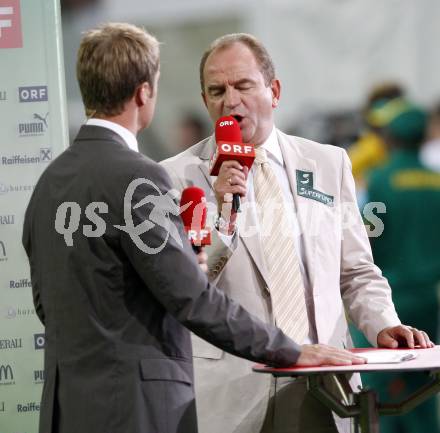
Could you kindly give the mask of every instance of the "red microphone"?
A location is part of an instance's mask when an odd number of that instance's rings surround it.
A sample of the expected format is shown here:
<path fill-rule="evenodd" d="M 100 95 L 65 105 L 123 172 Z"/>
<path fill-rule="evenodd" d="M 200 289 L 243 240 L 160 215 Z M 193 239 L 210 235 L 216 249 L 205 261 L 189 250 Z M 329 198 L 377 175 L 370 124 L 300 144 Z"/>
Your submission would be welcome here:
<path fill-rule="evenodd" d="M 241 130 L 237 121 L 233 116 L 223 116 L 217 120 L 215 128 L 215 136 L 217 147 L 215 152 L 210 162 L 210 174 L 213 176 L 217 176 L 221 166 L 224 161 L 235 160 L 239 162 L 242 166 L 246 166 L 250 169 L 255 158 L 255 152 L 253 144 L 242 144 Z M 240 197 L 238 194 L 234 194 L 233 199 L 233 209 L 235 212 L 239 211 L 240 205 Z"/>
<path fill-rule="evenodd" d="M 211 244 L 211 231 L 205 227 L 206 225 L 207 211 L 205 194 L 202 188 L 195 187 L 189 187 L 184 189 L 181 196 L 180 207 L 186 209 L 181 212 L 181 216 L 188 239 L 192 244 L 194 251 L 199 252 L 202 246 Z"/>

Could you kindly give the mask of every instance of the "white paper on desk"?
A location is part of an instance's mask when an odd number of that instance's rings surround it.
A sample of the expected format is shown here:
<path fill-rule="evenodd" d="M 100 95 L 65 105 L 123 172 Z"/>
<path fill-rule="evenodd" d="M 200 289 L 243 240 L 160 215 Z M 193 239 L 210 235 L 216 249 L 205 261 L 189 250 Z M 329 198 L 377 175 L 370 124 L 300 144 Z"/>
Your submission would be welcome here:
<path fill-rule="evenodd" d="M 366 352 L 356 353 L 357 356 L 367 359 L 367 364 L 387 363 L 399 363 L 410 360 L 414 359 L 418 356 L 415 352 L 405 351 L 397 350 L 399 351 L 385 350 L 374 350 Z"/>

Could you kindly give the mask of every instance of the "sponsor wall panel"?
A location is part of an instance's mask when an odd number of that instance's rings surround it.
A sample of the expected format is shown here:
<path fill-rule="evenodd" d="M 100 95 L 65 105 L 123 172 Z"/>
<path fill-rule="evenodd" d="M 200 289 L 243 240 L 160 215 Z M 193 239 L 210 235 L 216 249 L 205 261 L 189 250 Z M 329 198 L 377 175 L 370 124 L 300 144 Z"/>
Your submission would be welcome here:
<path fill-rule="evenodd" d="M 60 16 L 58 0 L 0 0 L 0 122 L 1 126 L 0 143 L 0 433 L 36 433 L 38 429 L 38 415 L 43 379 L 44 329 L 36 316 L 32 301 L 32 294 L 28 262 L 21 244 L 21 238 L 24 213 L 32 191 L 40 175 L 56 155 L 68 146 L 68 140 Z"/>

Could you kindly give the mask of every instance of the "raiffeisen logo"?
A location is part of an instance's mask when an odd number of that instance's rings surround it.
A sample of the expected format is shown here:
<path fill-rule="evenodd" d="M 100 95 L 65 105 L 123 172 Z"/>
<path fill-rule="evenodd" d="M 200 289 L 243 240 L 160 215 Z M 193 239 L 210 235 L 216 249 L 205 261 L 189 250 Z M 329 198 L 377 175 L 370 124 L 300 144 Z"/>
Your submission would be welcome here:
<path fill-rule="evenodd" d="M 22 412 L 36 412 L 40 411 L 40 406 L 38 403 L 34 402 L 28 402 L 30 403 L 18 404 L 17 405 L 17 412 L 21 413 Z"/>
<path fill-rule="evenodd" d="M 40 161 L 43 162 L 48 162 L 52 160 L 52 148 L 40 148 Z"/>
<path fill-rule="evenodd" d="M 11 289 L 30 288 L 32 287 L 32 284 L 30 279 L 28 278 L 22 278 L 19 280 L 10 280 L 9 283 L 9 288 Z"/>
<path fill-rule="evenodd" d="M 21 20 L 20 7 L 20 0 L 2 0 L 0 4 L 0 48 L 22 48 L 23 44 Z"/>
<path fill-rule="evenodd" d="M 26 155 L 14 154 L 16 155 L 6 156 L 2 156 L 1 159 L 1 164 L 4 165 L 26 165 L 37 164 L 40 162 L 40 158 L 37 156 L 29 156 L 25 154 Z"/>
<path fill-rule="evenodd" d="M 31 165 L 50 162 L 52 159 L 52 148 L 40 148 L 39 154 L 37 155 L 17 154 L 9 156 L 2 156 L 0 160 L 1 164 L 5 166 L 18 165 Z"/>

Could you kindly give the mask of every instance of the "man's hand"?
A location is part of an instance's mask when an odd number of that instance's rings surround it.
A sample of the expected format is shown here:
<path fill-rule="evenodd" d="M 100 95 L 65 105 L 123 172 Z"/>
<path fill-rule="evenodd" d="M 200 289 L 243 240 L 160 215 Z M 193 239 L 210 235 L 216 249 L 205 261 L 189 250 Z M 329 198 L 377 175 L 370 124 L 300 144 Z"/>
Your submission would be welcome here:
<path fill-rule="evenodd" d="M 242 167 L 238 161 L 231 160 L 223 162 L 221 166 L 216 180 L 213 184 L 219 212 L 222 212 L 224 203 L 232 202 L 232 196 L 236 193 L 242 197 L 246 197 L 246 184 L 248 171 L 248 167 Z"/>
<path fill-rule="evenodd" d="M 208 266 L 207 261 L 208 257 L 206 253 L 202 248 L 198 254 L 197 255 L 197 259 L 200 267 L 203 272 L 208 273 Z"/>
<path fill-rule="evenodd" d="M 310 366 L 333 365 L 350 365 L 365 364 L 366 360 L 354 354 L 349 351 L 322 344 L 317 344 L 309 345 L 302 345 L 302 351 L 297 361 L 296 365 L 301 366 Z"/>
<path fill-rule="evenodd" d="M 385 328 L 377 335 L 377 343 L 379 347 L 390 348 L 407 347 L 412 349 L 418 345 L 422 348 L 432 348 L 434 346 L 426 332 L 417 329 L 409 326 L 401 325 L 397 325 L 399 326 Z"/>

